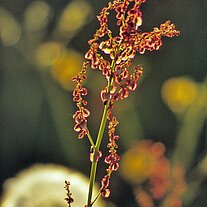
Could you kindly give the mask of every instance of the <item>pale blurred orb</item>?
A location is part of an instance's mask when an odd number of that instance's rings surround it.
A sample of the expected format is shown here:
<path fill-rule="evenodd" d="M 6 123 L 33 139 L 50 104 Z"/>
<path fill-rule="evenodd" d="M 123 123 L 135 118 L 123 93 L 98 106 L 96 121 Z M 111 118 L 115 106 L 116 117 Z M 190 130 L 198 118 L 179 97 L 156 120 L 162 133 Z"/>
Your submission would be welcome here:
<path fill-rule="evenodd" d="M 11 46 L 15 45 L 20 39 L 21 37 L 21 29 L 19 24 L 16 20 L 15 18 L 11 13 L 4 9 L 0 7 L 0 42 L 2 42 L 4 46 L 8 47 Z"/>
<path fill-rule="evenodd" d="M 61 34 L 62 32 L 62 35 L 68 35 L 72 32 L 76 31 L 77 30 L 85 24 L 90 19 L 90 15 L 92 11 L 91 7 L 86 1 L 80 0 L 75 0 L 68 4 L 68 5 L 64 10 L 61 16 L 60 17 L 58 24 L 58 29 Z"/>
<path fill-rule="evenodd" d="M 74 84 L 72 81 L 72 77 L 76 75 L 81 71 L 83 60 L 83 56 L 78 52 L 74 50 L 70 49 L 67 49 L 63 52 L 62 52 L 58 59 L 56 60 L 52 66 L 51 71 L 53 77 L 64 89 L 68 91 L 72 91 L 74 88 Z"/>
<path fill-rule="evenodd" d="M 165 147 L 162 143 L 158 142 L 154 142 L 150 140 L 143 140 L 136 143 L 123 154 L 122 157 L 120 165 L 120 173 L 122 177 L 130 183 L 133 184 L 140 184 L 145 182 L 153 173 L 155 169 L 155 166 L 163 161 L 164 157 Z"/>
<path fill-rule="evenodd" d="M 66 192 L 64 188 L 64 181 L 66 180 L 70 182 L 70 190 L 72 194 L 74 201 L 72 204 L 73 207 L 81 207 L 85 205 L 87 200 L 88 186 L 89 179 L 82 174 L 76 171 L 67 168 L 62 166 L 51 164 L 39 164 L 22 171 L 16 177 L 6 180 L 3 186 L 3 191 L 2 202 L 1 207 L 68 207 L 67 203 L 64 199 L 66 196 Z M 103 207 L 105 206 L 102 200 L 100 199 L 92 206 L 97 207 Z M 98 190 L 95 186 L 94 195 L 97 195 Z"/>
<path fill-rule="evenodd" d="M 41 29 L 47 26 L 48 23 L 50 19 L 51 10 L 49 4 L 44 1 L 33 1 L 28 7 L 25 12 L 25 25 L 27 29 L 34 31 Z"/>
<path fill-rule="evenodd" d="M 191 79 L 187 77 L 175 77 L 177 78 L 172 78 L 165 81 L 162 87 L 161 92 L 162 97 L 163 101 L 167 104 L 172 111 L 176 113 L 180 113 L 185 111 L 189 105 L 191 105 L 195 100 L 197 96 L 198 90 L 197 84 Z"/>
<path fill-rule="evenodd" d="M 65 90 L 71 91 L 74 87 L 74 83 L 72 81 L 72 77 L 76 75 L 81 71 L 83 61 L 83 55 L 82 55 L 77 51 L 72 49 L 68 49 L 62 44 L 58 42 L 53 41 L 49 41 L 42 44 L 37 48 L 36 53 L 36 58 L 38 65 L 42 67 L 42 68 L 49 67 L 51 71 L 52 76 L 56 82 L 57 81 Z"/>
<path fill-rule="evenodd" d="M 37 49 L 36 53 L 36 57 L 37 63 L 41 66 L 45 67 L 46 66 L 50 66 L 54 64 L 59 58 L 64 51 L 65 50 L 63 45 L 61 43 L 53 41 L 49 41 L 49 42 L 42 43 Z"/>

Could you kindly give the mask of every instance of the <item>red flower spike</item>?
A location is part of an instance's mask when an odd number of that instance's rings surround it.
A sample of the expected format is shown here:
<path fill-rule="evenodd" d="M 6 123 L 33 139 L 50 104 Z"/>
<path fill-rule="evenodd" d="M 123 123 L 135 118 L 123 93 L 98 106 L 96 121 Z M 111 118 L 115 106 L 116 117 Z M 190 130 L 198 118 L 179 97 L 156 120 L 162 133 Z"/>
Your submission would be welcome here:
<path fill-rule="evenodd" d="M 97 16 L 100 26 L 94 35 L 92 39 L 88 41 L 90 47 L 84 56 L 89 62 L 84 62 L 81 72 L 72 79 L 76 84 L 73 94 L 73 99 L 76 104 L 78 109 L 73 116 L 75 123 L 74 130 L 79 133 L 78 138 L 81 139 L 88 133 L 87 124 L 87 120 L 90 115 L 89 111 L 86 107 L 87 103 L 84 99 L 88 92 L 86 88 L 82 86 L 83 81 L 87 79 L 86 70 L 89 65 L 93 69 L 99 69 L 103 76 L 106 78 L 107 86 L 101 90 L 101 99 L 104 105 L 108 107 L 107 119 L 109 120 L 108 132 L 109 142 L 107 146 L 109 154 L 105 159 L 105 161 L 108 165 L 105 176 L 102 181 L 102 187 L 100 188 L 100 192 L 103 197 L 108 197 L 111 191 L 108 189 L 109 183 L 111 172 L 118 170 L 119 166 L 118 162 L 120 158 L 117 152 L 118 146 L 116 142 L 119 138 L 115 133 L 115 129 L 118 123 L 116 119 L 112 114 L 112 109 L 116 101 L 127 98 L 132 91 L 136 90 L 138 83 L 143 71 L 141 66 L 135 67 L 133 73 L 129 70 L 132 64 L 132 61 L 137 53 L 143 54 L 147 51 L 159 50 L 162 45 L 162 38 L 178 36 L 180 32 L 176 30 L 174 25 L 169 20 L 149 32 L 143 32 L 139 29 L 143 22 L 142 15 L 140 8 L 141 4 L 146 2 L 146 0 L 113 0 L 113 2 L 109 2 L 107 7 L 104 7 L 99 15 Z M 112 32 L 108 26 L 110 12 L 115 12 L 117 26 L 119 31 L 117 36 L 112 36 Z M 151 179 L 151 194 L 159 196 L 163 193 L 162 189 L 166 189 L 166 184 L 164 180 L 160 181 L 163 185 L 159 190 L 153 191 L 154 187 L 160 178 L 159 175 L 154 175 L 155 180 Z M 92 151 L 90 157 L 91 161 L 97 161 L 101 156 L 101 152 L 98 152 L 96 157 Z M 158 147 L 151 150 L 158 157 L 162 154 L 162 150 Z M 162 166 L 164 171 L 167 173 L 167 164 Z M 150 202 L 148 202 L 149 206 L 150 207 Z"/>
<path fill-rule="evenodd" d="M 77 83 L 73 92 L 73 100 L 75 101 L 78 108 L 78 110 L 74 113 L 73 118 L 75 121 L 74 131 L 78 132 L 79 133 L 78 138 L 81 139 L 86 135 L 88 131 L 87 128 L 87 118 L 88 118 L 90 114 L 89 110 L 84 107 L 85 106 L 87 105 L 87 101 L 83 100 L 83 96 L 86 96 L 87 94 L 87 89 L 81 85 L 84 80 L 86 80 L 86 70 L 89 64 L 89 62 L 84 62 L 83 64 L 82 71 L 76 76 L 71 79 L 75 82 Z"/>
<path fill-rule="evenodd" d="M 109 194 L 107 193 L 110 192 L 108 188 L 110 179 L 110 176 L 113 171 L 117 171 L 119 167 L 118 160 L 119 162 L 120 158 L 118 154 L 116 152 L 116 148 L 117 150 L 118 146 L 115 141 L 119 139 L 119 136 L 115 135 L 115 128 L 118 124 L 119 123 L 115 117 L 112 117 L 112 119 L 110 114 L 110 117 L 108 117 L 110 120 L 108 127 L 109 131 L 108 132 L 109 138 L 109 142 L 107 146 L 108 149 L 109 147 L 109 155 L 106 157 L 105 158 L 104 162 L 109 165 L 108 166 L 105 173 L 107 173 L 103 178 L 101 182 L 101 185 L 100 192 L 103 197 L 107 197 L 105 196 Z"/>

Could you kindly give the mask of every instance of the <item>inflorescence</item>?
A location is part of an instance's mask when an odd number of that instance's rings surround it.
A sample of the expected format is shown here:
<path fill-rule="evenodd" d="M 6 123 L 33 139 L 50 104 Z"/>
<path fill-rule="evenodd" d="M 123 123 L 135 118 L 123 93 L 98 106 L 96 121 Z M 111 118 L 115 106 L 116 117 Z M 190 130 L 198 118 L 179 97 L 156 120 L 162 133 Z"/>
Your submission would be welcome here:
<path fill-rule="evenodd" d="M 136 53 L 143 54 L 147 51 L 151 51 L 158 50 L 162 44 L 162 37 L 170 37 L 178 36 L 180 32 L 176 30 L 174 25 L 169 20 L 149 32 L 142 32 L 140 28 L 142 24 L 142 13 L 140 9 L 141 4 L 146 2 L 146 0 L 114 0 L 113 2 L 109 2 L 107 7 L 103 8 L 99 16 L 97 17 L 100 24 L 100 28 L 96 32 L 91 40 L 88 42 L 90 46 L 89 50 L 86 52 L 85 57 L 87 61 L 83 63 L 82 71 L 72 79 L 76 84 L 73 94 L 73 99 L 76 104 L 78 109 L 73 116 L 76 124 L 75 125 L 74 130 L 79 133 L 78 138 L 81 139 L 89 133 L 87 126 L 87 120 L 90 114 L 89 110 L 86 108 L 87 102 L 82 98 L 87 95 L 87 89 L 83 85 L 83 81 L 87 79 L 86 71 L 89 66 L 94 70 L 100 70 L 102 74 L 106 79 L 107 83 L 106 87 L 101 90 L 101 99 L 104 105 L 107 109 L 107 117 L 109 121 L 109 142 L 108 146 L 110 154 L 105 159 L 105 163 L 108 163 L 107 173 L 102 180 L 102 187 L 99 189 L 102 196 L 106 197 L 110 194 L 108 188 L 110 176 L 112 171 L 116 171 L 119 167 L 118 163 L 119 157 L 116 151 L 117 147 L 116 141 L 119 137 L 114 134 L 118 122 L 112 113 L 112 109 L 116 101 L 127 98 L 130 92 L 134 91 L 138 87 L 138 83 L 143 71 L 142 66 L 139 65 L 134 67 L 130 73 L 130 69 Z M 112 31 L 109 27 L 109 16 L 111 12 L 115 12 L 116 16 L 116 23 L 119 32 L 114 36 Z M 98 150 L 98 158 L 101 158 L 101 151 Z"/>

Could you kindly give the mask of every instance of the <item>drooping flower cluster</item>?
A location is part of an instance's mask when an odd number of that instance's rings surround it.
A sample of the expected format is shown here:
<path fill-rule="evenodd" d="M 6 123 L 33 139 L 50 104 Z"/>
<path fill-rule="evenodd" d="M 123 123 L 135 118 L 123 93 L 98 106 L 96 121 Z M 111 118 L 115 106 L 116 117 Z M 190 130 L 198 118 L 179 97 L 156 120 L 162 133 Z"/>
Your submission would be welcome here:
<path fill-rule="evenodd" d="M 142 66 L 135 66 L 131 73 L 129 70 L 132 64 L 133 59 L 137 53 L 142 54 L 147 50 L 149 51 L 158 50 L 162 44 L 162 36 L 171 37 L 178 36 L 180 32 L 175 30 L 175 26 L 169 20 L 154 29 L 150 32 L 143 32 L 139 29 L 142 24 L 142 13 L 140 9 L 141 4 L 146 2 L 146 0 L 114 0 L 113 2 L 109 2 L 107 7 L 104 7 L 97 17 L 101 27 L 96 32 L 93 38 L 88 42 L 90 46 L 89 50 L 85 53 L 85 58 L 90 61 L 90 65 L 92 69 L 99 69 L 105 77 L 107 81 L 107 85 L 101 92 L 101 98 L 104 104 L 108 104 L 108 108 L 112 108 L 115 102 L 121 99 L 127 98 L 130 92 L 135 90 L 138 86 L 137 82 L 142 74 Z M 113 36 L 113 34 L 109 27 L 109 16 L 111 11 L 115 11 L 117 26 L 119 30 L 118 35 Z M 86 120 L 85 118 L 84 121 L 76 123 L 75 130 L 79 132 L 79 138 L 81 138 L 88 133 L 85 128 Z M 85 115 L 84 110 L 79 107 L 79 110 L 75 116 L 75 118 L 81 114 L 82 117 L 90 115 L 87 110 Z M 75 96 L 79 89 L 76 87 Z M 83 91 L 83 95 L 85 95 Z"/>
<path fill-rule="evenodd" d="M 133 75 L 130 75 L 129 70 L 133 59 L 137 52 L 143 54 L 147 50 L 151 51 L 154 50 L 158 50 L 162 44 L 161 38 L 164 36 L 169 37 L 178 36 L 179 32 L 175 30 L 175 26 L 168 21 L 167 21 L 158 28 L 154 28 L 154 31 L 141 33 L 140 27 L 142 24 L 142 13 L 139 6 L 147 0 L 114 0 L 113 2 L 108 4 L 108 7 L 104 7 L 98 17 L 100 23 L 100 27 L 95 34 L 93 39 L 89 41 L 90 47 L 84 58 L 90 60 L 92 69 L 99 69 L 106 78 L 108 83 L 101 93 L 101 98 L 104 103 L 109 102 L 111 106 L 119 99 L 127 98 L 130 91 L 134 91 L 137 87 L 137 82 L 142 74 L 142 70 L 141 66 L 135 67 Z M 119 35 L 114 37 L 112 35 L 112 31 L 108 28 L 109 14 L 113 9 L 116 13 L 117 25 L 119 29 Z M 107 36 L 107 40 L 102 40 L 103 36 Z M 110 61 L 106 58 L 104 58 L 108 54 Z"/>
<path fill-rule="evenodd" d="M 74 201 L 74 199 L 72 197 L 72 192 L 71 194 L 69 187 L 70 189 L 70 182 L 65 180 L 65 186 L 64 187 L 67 192 L 67 197 L 64 199 L 67 201 L 68 205 L 68 207 L 71 207 L 71 203 L 75 202 Z"/>
<path fill-rule="evenodd" d="M 88 131 L 87 126 L 87 118 L 88 118 L 90 114 L 89 110 L 85 108 L 85 105 L 87 105 L 87 101 L 85 101 L 82 97 L 87 95 L 87 90 L 86 88 L 82 86 L 82 82 L 87 79 L 86 72 L 86 68 L 87 68 L 89 63 L 88 62 L 84 62 L 83 64 L 82 71 L 76 76 L 72 79 L 76 84 L 75 88 L 73 92 L 73 101 L 76 102 L 77 107 L 78 109 L 73 116 L 73 120 L 74 118 L 76 125 L 75 123 L 74 130 L 77 132 L 79 132 L 78 138 L 81 139 L 86 135 Z"/>
<path fill-rule="evenodd" d="M 113 171 L 117 171 L 119 167 L 119 163 L 118 162 L 120 158 L 118 154 L 117 155 L 117 150 L 118 146 L 116 142 L 119 138 L 119 136 L 115 134 L 116 129 L 115 129 L 118 124 L 119 123 L 115 117 L 113 117 L 109 123 L 108 130 L 109 128 L 108 134 L 109 138 L 109 142 L 107 146 L 107 147 L 109 150 L 109 154 L 106 158 L 105 156 L 105 163 L 109 165 L 108 166 L 106 170 L 107 173 L 106 174 L 102 179 L 101 181 L 101 185 L 100 192 L 103 197 L 107 197 L 110 195 L 110 191 L 108 188 L 110 180 L 111 174 Z"/>
<path fill-rule="evenodd" d="M 97 17 L 100 24 L 100 28 L 96 32 L 91 40 L 88 42 L 90 46 L 89 50 L 86 52 L 85 57 L 89 62 L 85 62 L 81 72 L 72 80 L 76 82 L 76 86 L 73 93 L 73 99 L 76 103 L 78 110 L 74 115 L 75 125 L 74 130 L 79 133 L 79 137 L 80 139 L 87 135 L 91 144 L 91 148 L 90 159 L 92 163 L 90 178 L 88 202 L 87 206 L 91 207 L 93 203 L 91 201 L 93 184 L 95 176 L 97 163 L 102 154 L 100 150 L 99 150 L 107 120 L 106 116 L 109 120 L 108 132 L 109 140 L 107 147 L 109 150 L 109 154 L 104 160 L 108 165 L 106 173 L 101 182 L 100 194 L 104 197 L 109 197 L 110 191 L 108 188 L 111 175 L 112 172 L 118 170 L 119 166 L 118 162 L 120 158 L 117 152 L 118 145 L 116 143 L 119 136 L 115 135 L 115 129 L 118 123 L 117 119 L 112 115 L 112 109 L 116 101 L 127 98 L 130 92 L 134 91 L 138 86 L 138 81 L 142 74 L 143 69 L 140 65 L 136 66 L 130 72 L 130 68 L 132 65 L 132 61 L 137 53 L 142 54 L 147 50 L 149 51 L 158 50 L 162 44 L 162 36 L 171 37 L 178 36 L 179 32 L 175 30 L 175 26 L 168 21 L 167 21 L 158 28 L 154 28 L 152 32 L 143 32 L 139 29 L 142 24 L 142 13 L 139 6 L 147 0 L 113 0 L 113 2 L 109 2 L 107 7 L 103 8 L 99 16 Z M 89 64 L 93 70 L 100 70 L 103 76 L 106 78 L 107 84 L 101 91 L 101 99 L 104 105 L 104 110 L 97 138 L 94 144 L 87 127 L 87 119 L 91 113 L 84 106 L 88 103 L 83 98 L 87 93 L 87 89 L 81 85 L 86 78 L 86 69 Z M 109 26 L 109 16 L 111 12 L 115 12 L 116 18 L 116 24 L 118 28 L 118 34 L 114 35 Z M 155 183 L 152 183 L 152 188 Z"/>

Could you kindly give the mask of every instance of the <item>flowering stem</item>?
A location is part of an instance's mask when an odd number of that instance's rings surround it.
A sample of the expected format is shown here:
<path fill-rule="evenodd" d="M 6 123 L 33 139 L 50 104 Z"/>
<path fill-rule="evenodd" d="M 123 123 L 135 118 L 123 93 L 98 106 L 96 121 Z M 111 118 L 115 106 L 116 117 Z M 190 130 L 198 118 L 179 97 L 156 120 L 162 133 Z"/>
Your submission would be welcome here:
<path fill-rule="evenodd" d="M 75 123 L 74 131 L 79 132 L 78 138 L 81 139 L 87 134 L 91 146 L 90 153 L 91 166 L 89 184 L 89 190 L 88 194 L 87 207 L 92 207 L 94 203 L 100 194 L 105 197 L 108 189 L 105 189 L 106 185 L 101 186 L 105 188 L 100 188 L 99 195 L 92 201 L 93 188 L 95 183 L 98 159 L 101 157 L 101 153 L 99 149 L 101 144 L 106 126 L 107 118 L 111 119 L 108 133 L 110 142 L 119 138 L 111 132 L 118 123 L 115 117 L 108 117 L 108 115 L 112 115 L 111 110 L 114 102 L 128 97 L 129 92 L 135 90 L 137 86 L 137 82 L 141 74 L 138 67 L 134 67 L 134 73 L 130 75 L 129 69 L 136 52 L 143 54 L 147 50 L 158 50 L 162 44 L 161 37 L 165 36 L 169 37 L 178 36 L 179 32 L 175 30 L 175 26 L 168 21 L 165 23 L 160 25 L 160 28 L 154 28 L 154 31 L 141 33 L 138 28 L 142 23 L 142 12 L 138 9 L 145 0 L 114 0 L 108 4 L 108 7 L 104 7 L 98 17 L 100 27 L 89 42 L 90 48 L 85 55 L 85 58 L 90 61 L 84 62 L 81 72 L 72 79 L 77 83 L 73 93 L 73 99 L 76 103 L 78 109 L 74 115 Z M 101 92 L 101 98 L 104 104 L 104 109 L 97 138 L 93 141 L 88 130 L 86 129 L 87 123 L 87 119 L 90 113 L 84 106 L 87 102 L 81 98 L 87 94 L 87 89 L 82 86 L 82 81 L 87 79 L 86 70 L 90 63 L 91 69 L 100 69 L 107 80 L 107 86 Z M 115 150 L 110 147 L 109 151 L 113 156 L 113 161 L 109 159 L 109 164 L 106 158 L 105 162 L 110 165 L 107 169 L 108 174 L 104 178 L 107 183 L 110 177 L 110 172 L 118 170 L 118 163 L 115 162 L 120 159 Z M 113 9 L 116 14 L 117 27 L 119 25 L 119 35 L 115 37 L 112 36 L 112 32 L 108 26 L 108 16 Z M 109 36 L 106 41 L 100 40 L 107 35 Z M 110 56 L 106 60 L 102 53 Z M 112 147 L 117 146 L 112 144 Z"/>
<path fill-rule="evenodd" d="M 104 112 L 103 113 L 101 122 L 97 138 L 96 143 L 94 149 L 92 160 L 90 176 L 89 185 L 89 189 L 88 198 L 87 207 L 91 207 L 92 205 L 91 201 L 92 199 L 92 193 L 95 180 L 96 174 L 97 165 L 97 161 L 96 157 L 100 147 L 103 136 L 103 135 L 105 128 L 107 119 L 108 109 L 108 104 L 106 104 L 104 108 Z"/>
<path fill-rule="evenodd" d="M 93 148 L 94 149 L 95 149 L 95 145 L 89 131 L 88 130 L 87 135 L 88 139 L 90 143 Z"/>
<path fill-rule="evenodd" d="M 102 139 L 106 124 L 108 112 L 108 104 L 106 104 L 104 108 L 104 112 L 103 113 L 100 127 L 97 139 L 96 144 L 95 146 L 97 151 L 99 150 Z"/>
<path fill-rule="evenodd" d="M 92 205 L 91 201 L 92 199 L 92 193 L 95 180 L 96 171 L 97 167 L 97 162 L 95 161 L 93 161 L 91 167 L 90 177 L 89 184 L 88 200 L 87 207 L 91 207 Z"/>
<path fill-rule="evenodd" d="M 105 104 L 103 113 L 101 123 L 100 125 L 98 134 L 96 142 L 94 149 L 94 151 L 92 156 L 91 173 L 90 171 L 89 187 L 88 198 L 87 207 L 91 207 L 96 200 L 96 198 L 93 203 L 91 202 L 92 198 L 92 194 L 93 188 L 95 181 L 97 165 L 98 159 L 97 161 L 96 157 L 99 151 L 100 146 L 102 141 L 103 135 L 106 125 L 107 117 L 108 113 L 108 109 L 110 101 L 106 101 L 108 102 Z M 113 80 L 113 76 L 111 76 L 109 81 L 108 84 L 107 88 L 107 92 L 109 92 L 112 85 Z M 115 64 L 115 59 L 113 59 L 111 63 L 111 68 L 112 72 L 114 72 Z M 116 56 L 119 50 L 119 45 L 116 52 Z"/>

